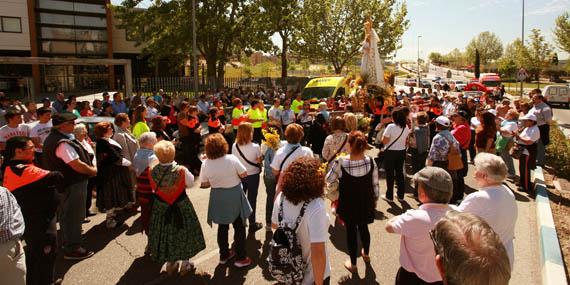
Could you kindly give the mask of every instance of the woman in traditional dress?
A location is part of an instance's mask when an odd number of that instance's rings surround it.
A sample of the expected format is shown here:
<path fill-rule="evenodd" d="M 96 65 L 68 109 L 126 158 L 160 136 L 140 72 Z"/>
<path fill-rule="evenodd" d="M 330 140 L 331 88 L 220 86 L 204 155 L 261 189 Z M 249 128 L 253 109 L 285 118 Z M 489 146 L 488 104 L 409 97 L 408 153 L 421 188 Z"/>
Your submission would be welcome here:
<path fill-rule="evenodd" d="M 362 49 L 361 74 L 367 77 L 366 82 L 370 84 L 377 84 L 384 88 L 384 73 L 380 57 L 378 50 L 378 43 L 380 39 L 375 31 L 372 27 L 372 22 L 369 18 L 364 24 L 365 28 L 365 39 L 363 43 Z"/>
<path fill-rule="evenodd" d="M 202 188 L 206 188 L 211 187 L 208 209 L 208 224 L 217 223 L 218 227 L 217 240 L 220 251 L 220 257 L 219 264 L 223 265 L 229 262 L 232 258 L 236 257 L 236 261 L 232 264 L 239 268 L 248 266 L 253 262 L 246 254 L 246 247 L 245 220 L 251 215 L 252 211 L 251 207 L 242 189 L 242 184 L 241 179 L 246 178 L 248 174 L 245 167 L 236 156 L 228 153 L 228 145 L 222 134 L 217 133 L 207 136 L 205 143 L 205 150 L 207 158 L 202 164 L 201 177 Z M 232 224 L 234 229 L 234 240 L 233 249 L 230 250 L 228 240 L 229 224 Z"/>
<path fill-rule="evenodd" d="M 112 123 L 108 122 L 100 122 L 94 127 L 94 132 L 97 139 L 96 141 L 97 177 L 97 207 L 100 209 L 105 209 L 107 215 L 106 224 L 108 228 L 115 228 L 117 224 L 115 211 L 126 206 L 130 202 L 134 201 L 129 167 L 132 163 L 122 156 L 122 147 L 116 141 L 111 138 L 114 132 Z"/>
<path fill-rule="evenodd" d="M 362 245 L 361 255 L 365 262 L 370 262 L 369 252 L 370 244 L 370 234 L 367 226 L 374 221 L 375 210 L 376 202 L 379 196 L 378 175 L 377 168 L 373 159 L 369 157 L 365 156 L 364 152 L 368 146 L 366 138 L 363 133 L 359 131 L 355 131 L 350 134 L 348 140 L 350 148 L 350 155 L 344 158 L 340 158 L 334 161 L 330 170 L 326 177 L 327 183 L 334 183 L 338 181 L 339 196 L 336 214 L 345 222 L 347 233 L 347 244 L 350 260 L 345 262 L 344 267 L 352 273 L 357 273 L 356 260 L 358 255 L 357 250 L 357 232 L 359 232 Z"/>
<path fill-rule="evenodd" d="M 198 218 L 191 202 L 186 194 L 185 190 L 194 184 L 194 176 L 183 166 L 174 163 L 175 147 L 171 142 L 163 140 L 155 144 L 153 149 L 160 163 L 153 168 L 150 173 L 150 183 L 155 192 L 149 228 L 149 248 L 153 260 L 161 263 L 166 262 L 166 272 L 170 275 L 178 271 L 180 265 L 180 275 L 185 276 L 194 266 L 188 259 L 194 256 L 205 248 L 205 241 Z"/>

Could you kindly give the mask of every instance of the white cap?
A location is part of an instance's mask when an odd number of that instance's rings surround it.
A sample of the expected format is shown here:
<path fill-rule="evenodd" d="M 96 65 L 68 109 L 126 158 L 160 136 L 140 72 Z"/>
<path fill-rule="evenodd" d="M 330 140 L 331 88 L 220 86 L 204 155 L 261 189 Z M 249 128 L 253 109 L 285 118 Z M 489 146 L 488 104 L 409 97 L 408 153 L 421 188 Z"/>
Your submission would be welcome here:
<path fill-rule="evenodd" d="M 487 111 L 495 116 L 497 116 L 497 112 L 496 109 L 490 109 Z"/>
<path fill-rule="evenodd" d="M 529 113 L 522 117 L 522 120 L 529 120 L 534 121 L 536 122 L 537 120 L 536 115 Z"/>
<path fill-rule="evenodd" d="M 451 125 L 451 121 L 445 116 L 438 116 L 435 120 L 435 122 L 445 127 L 450 127 Z"/>

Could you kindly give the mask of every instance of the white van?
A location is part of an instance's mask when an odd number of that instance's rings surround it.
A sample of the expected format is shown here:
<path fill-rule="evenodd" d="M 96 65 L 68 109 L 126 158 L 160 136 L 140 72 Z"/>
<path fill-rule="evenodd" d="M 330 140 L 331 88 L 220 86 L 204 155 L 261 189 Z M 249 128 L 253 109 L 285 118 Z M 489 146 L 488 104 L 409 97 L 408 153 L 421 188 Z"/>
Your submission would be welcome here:
<path fill-rule="evenodd" d="M 565 106 L 566 108 L 570 108 L 570 87 L 561 85 L 549 85 L 544 88 L 543 93 L 546 99 L 549 104 L 559 104 Z"/>

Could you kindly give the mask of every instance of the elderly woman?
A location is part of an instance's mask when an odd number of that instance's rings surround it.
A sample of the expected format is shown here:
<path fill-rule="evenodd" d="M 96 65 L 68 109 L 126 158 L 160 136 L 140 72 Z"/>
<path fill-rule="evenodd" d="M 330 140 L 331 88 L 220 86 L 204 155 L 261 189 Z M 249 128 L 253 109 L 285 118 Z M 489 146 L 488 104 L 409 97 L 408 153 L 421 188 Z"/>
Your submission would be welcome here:
<path fill-rule="evenodd" d="M 537 143 L 540 138 L 540 132 L 537 123 L 537 117 L 533 114 L 527 114 L 521 118 L 522 124 L 524 128 L 521 133 L 515 132 L 512 133 L 515 138 L 515 142 L 519 147 L 523 149 L 522 154 L 519 159 L 519 166 L 520 186 L 524 192 L 530 193 L 533 191 L 533 187 L 530 174 L 532 170 L 536 168 Z"/>
<path fill-rule="evenodd" d="M 183 166 L 174 163 L 175 147 L 170 141 L 160 141 L 154 145 L 153 149 L 160 163 L 150 170 L 150 183 L 155 192 L 149 228 L 149 247 L 152 259 L 161 263 L 166 262 L 166 271 L 170 275 L 178 271 L 179 261 L 183 261 L 180 267 L 180 273 L 183 277 L 193 268 L 193 264 L 188 260 L 205 248 L 205 241 L 200 224 L 192 204 L 187 195 L 185 190 L 194 184 L 194 176 Z"/>
<path fill-rule="evenodd" d="M 97 165 L 97 162 L 94 149 L 93 148 L 93 143 L 88 136 L 88 132 L 86 126 L 83 124 L 76 124 L 74 128 L 73 133 L 77 141 L 79 141 L 82 146 L 86 150 L 92 161 L 93 165 Z M 93 191 L 96 185 L 97 181 L 97 177 L 90 177 L 88 181 L 87 189 L 86 202 L 86 217 L 94 216 L 95 214 L 90 211 L 92 204 Z M 89 220 L 87 219 L 84 221 L 89 222 Z"/>
<path fill-rule="evenodd" d="M 496 146 L 497 152 L 505 162 L 507 166 L 508 170 L 508 178 L 512 179 L 516 176 L 514 164 L 513 159 L 509 153 L 510 148 L 514 142 L 513 133 L 518 130 L 518 120 L 519 114 L 515 109 L 511 109 L 506 112 L 505 119 L 501 123 L 497 138 Z"/>
<path fill-rule="evenodd" d="M 480 188 L 479 191 L 469 194 L 462 202 L 459 206 L 459 210 L 463 212 L 468 212 L 477 215 L 486 221 L 500 237 L 507 251 L 512 269 L 514 258 L 514 248 L 513 243 L 515 228 L 518 212 L 514 194 L 503 183 L 507 174 L 507 168 L 503 160 L 498 156 L 487 153 L 480 153 L 474 158 L 475 169 L 474 178 Z"/>
<path fill-rule="evenodd" d="M 122 154 L 127 160 L 132 161 L 135 154 L 139 147 L 136 139 L 130 130 L 130 120 L 127 114 L 123 113 L 119 113 L 115 118 L 114 122 L 116 127 L 116 131 L 112 138 L 121 145 L 122 149 Z"/>
<path fill-rule="evenodd" d="M 152 206 L 153 196 L 153 191 L 150 182 L 150 170 L 158 163 L 158 159 L 155 154 L 153 148 L 157 141 L 155 133 L 151 132 L 143 133 L 139 139 L 140 148 L 135 154 L 133 161 L 133 165 L 136 178 L 136 194 L 137 202 L 141 207 L 141 213 L 142 231 L 148 234 L 148 230 Z M 148 253 L 148 244 L 147 249 L 144 253 Z"/>
<path fill-rule="evenodd" d="M 107 228 L 114 228 L 118 225 L 115 216 L 115 211 L 119 208 L 123 208 L 130 202 L 134 202 L 132 181 L 131 180 L 129 167 L 132 163 L 122 155 L 122 146 L 111 138 L 114 132 L 112 123 L 108 122 L 100 122 L 95 126 L 94 131 L 96 139 L 97 177 L 97 207 L 100 209 L 105 209 L 107 215 L 106 222 Z"/>
<path fill-rule="evenodd" d="M 350 260 L 345 263 L 345 268 L 353 273 L 357 273 L 356 263 L 357 255 L 357 232 L 359 232 L 362 245 L 362 250 L 361 254 L 365 262 L 369 262 L 370 233 L 367 226 L 374 221 L 376 201 L 379 196 L 378 173 L 374 160 L 364 154 L 368 144 L 365 135 L 359 131 L 355 131 L 350 134 L 348 140 L 350 148 L 350 155 L 347 157 L 340 157 L 334 161 L 330 170 L 326 177 L 327 183 L 334 183 L 338 182 L 339 196 L 336 212 L 346 225 L 347 235 L 347 244 Z"/>
<path fill-rule="evenodd" d="M 335 159 L 337 155 L 343 152 L 348 152 L 349 146 L 347 143 L 348 138 L 348 134 L 346 132 L 346 124 L 345 120 L 341 117 L 336 117 L 332 119 L 331 128 L 332 134 L 328 135 L 325 140 L 322 152 L 322 157 L 324 161 L 331 162 Z"/>
<path fill-rule="evenodd" d="M 289 167 L 283 172 L 281 185 L 282 191 L 275 199 L 272 215 L 272 225 L 275 230 L 282 222 L 292 227 L 297 226 L 297 239 L 301 247 L 303 260 L 307 266 L 302 280 L 294 280 L 303 284 L 330 284 L 330 264 L 326 248 L 329 237 L 328 231 L 329 225 L 329 219 L 323 197 L 324 193 L 324 174 L 320 169 L 321 164 L 319 160 L 311 157 L 305 156 L 293 160 Z"/>
<path fill-rule="evenodd" d="M 279 185 L 279 176 L 282 171 L 286 170 L 289 165 L 293 161 L 297 158 L 303 156 L 313 156 L 313 153 L 310 148 L 299 145 L 304 135 L 303 127 L 298 124 L 294 123 L 288 126 L 285 130 L 285 136 L 287 143 L 281 146 L 277 151 L 275 155 L 271 164 L 272 171 L 277 180 L 277 185 Z M 276 191 L 280 191 L 277 188 Z"/>
<path fill-rule="evenodd" d="M 358 120 L 355 114 L 350 112 L 348 112 L 343 115 L 346 125 L 346 129 L 347 133 L 352 133 L 350 132 L 354 131 L 358 130 Z"/>
<path fill-rule="evenodd" d="M 218 227 L 217 240 L 220 251 L 220 259 L 219 263 L 223 265 L 229 262 L 232 258 L 236 257 L 236 261 L 232 264 L 239 268 L 245 267 L 250 265 L 252 261 L 246 254 L 246 246 L 245 221 L 253 211 L 242 189 L 242 184 L 241 179 L 247 177 L 248 173 L 245 167 L 235 155 L 228 154 L 228 145 L 222 134 L 217 133 L 207 136 L 205 143 L 205 150 L 207 158 L 202 164 L 201 175 L 202 188 L 211 187 L 208 209 L 208 224 L 217 223 Z M 233 250 L 229 250 L 228 233 L 230 224 L 232 224 L 234 229 L 234 241 Z"/>
<path fill-rule="evenodd" d="M 256 211 L 257 197 L 260 179 L 261 167 L 261 150 L 258 144 L 252 142 L 254 131 L 251 123 L 243 122 L 238 126 L 236 141 L 232 147 L 232 154 L 234 154 L 245 167 L 248 175 L 243 181 L 242 185 L 244 191 L 247 195 L 248 200 L 252 209 L 252 213 L 249 217 L 249 232 L 254 232 L 262 228 L 262 224 L 256 222 Z"/>

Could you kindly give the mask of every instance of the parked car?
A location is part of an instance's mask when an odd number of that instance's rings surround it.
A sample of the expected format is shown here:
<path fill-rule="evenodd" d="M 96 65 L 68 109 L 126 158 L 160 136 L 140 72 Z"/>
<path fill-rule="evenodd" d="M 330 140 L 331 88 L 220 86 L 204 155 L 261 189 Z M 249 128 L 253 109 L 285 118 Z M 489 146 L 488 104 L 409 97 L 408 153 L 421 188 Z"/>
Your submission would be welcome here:
<path fill-rule="evenodd" d="M 435 76 L 432 80 L 432 82 L 437 82 L 442 79 L 440 76 Z"/>
<path fill-rule="evenodd" d="M 420 87 L 423 88 L 431 88 L 432 86 L 432 84 L 427 80 L 421 80 Z"/>
<path fill-rule="evenodd" d="M 570 108 L 570 87 L 561 85 L 547 85 L 543 91 L 545 98 L 549 104 L 557 104 L 565 106 L 566 108 Z"/>

